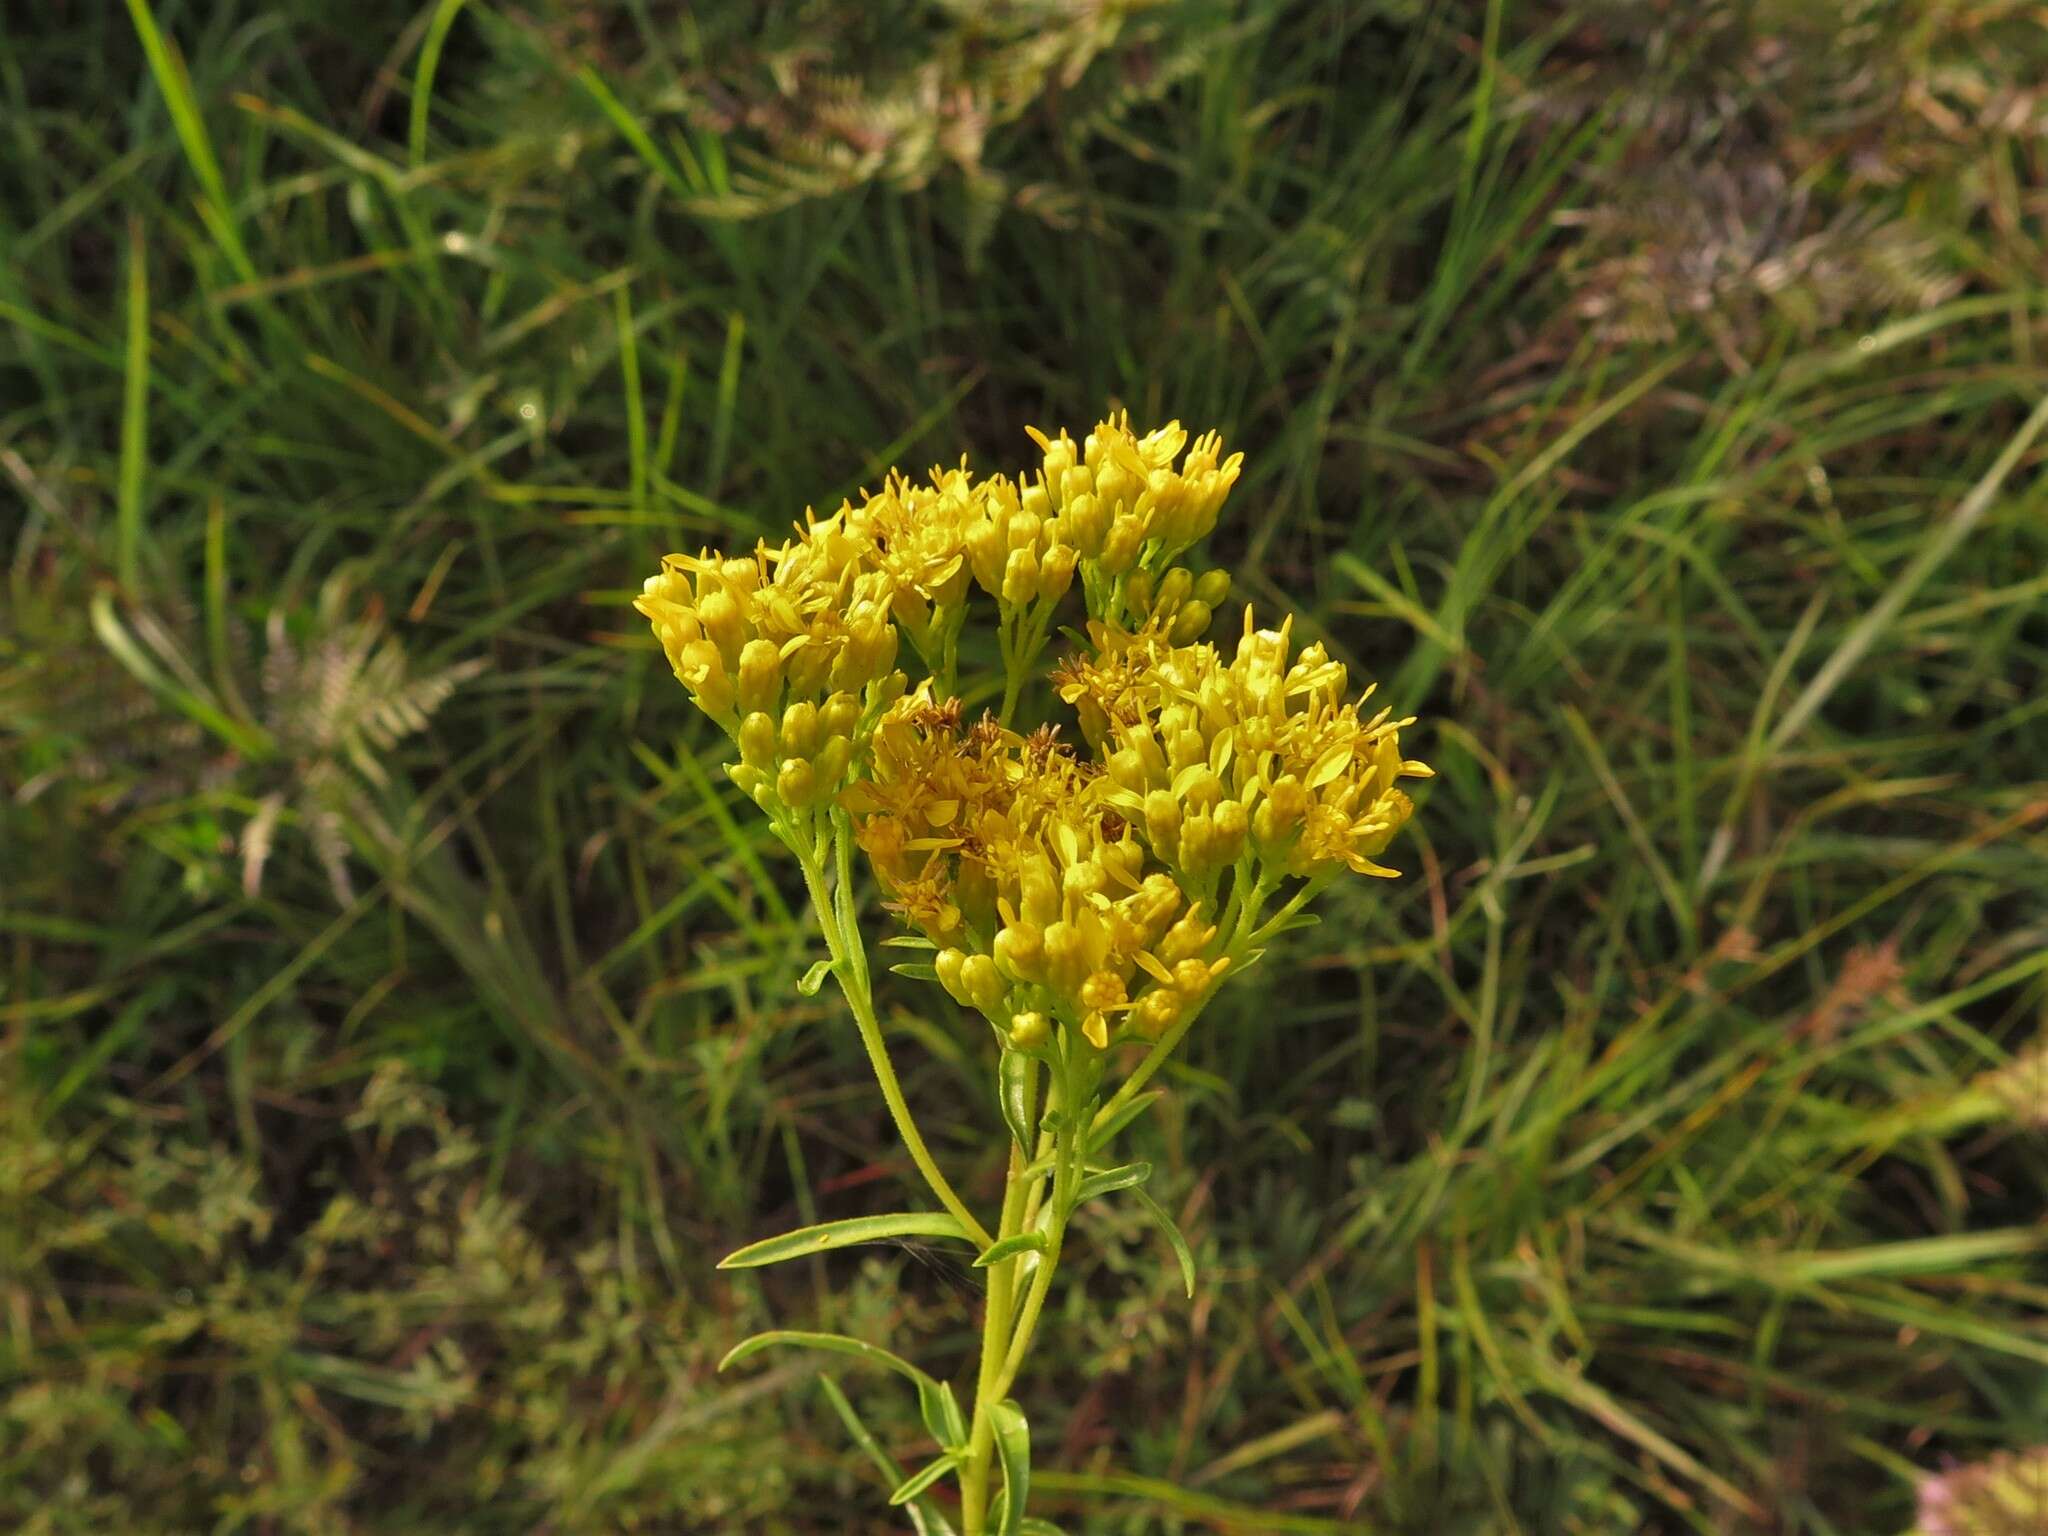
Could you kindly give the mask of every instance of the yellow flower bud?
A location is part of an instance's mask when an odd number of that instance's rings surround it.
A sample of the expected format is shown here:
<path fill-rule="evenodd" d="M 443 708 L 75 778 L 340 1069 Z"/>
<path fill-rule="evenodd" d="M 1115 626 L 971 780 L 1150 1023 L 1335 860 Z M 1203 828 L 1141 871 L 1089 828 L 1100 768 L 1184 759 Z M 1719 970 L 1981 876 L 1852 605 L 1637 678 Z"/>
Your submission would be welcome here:
<path fill-rule="evenodd" d="M 969 1006 L 969 998 L 963 987 L 963 975 L 967 957 L 959 948 L 944 948 L 935 953 L 933 964 L 937 978 L 944 989 L 955 1002 L 965 1006 Z"/>
<path fill-rule="evenodd" d="M 832 689 L 853 692 L 884 674 L 893 666 L 898 643 L 896 628 L 886 619 L 885 611 L 873 605 L 865 605 L 849 617 L 845 642 L 830 671 L 829 682 Z"/>
<path fill-rule="evenodd" d="M 1134 748 L 1124 747 L 1111 754 L 1107 765 L 1110 776 L 1119 787 L 1141 795 L 1146 791 L 1149 780 L 1144 757 Z"/>
<path fill-rule="evenodd" d="M 1212 611 L 1219 609 L 1228 598 L 1231 590 L 1231 576 L 1226 570 L 1214 569 L 1203 573 L 1196 581 L 1193 590 L 1194 599 L 1204 604 Z"/>
<path fill-rule="evenodd" d="M 1141 617 L 1149 615 L 1153 611 L 1155 599 L 1154 582 L 1150 573 L 1141 568 L 1131 572 L 1125 579 L 1123 590 L 1125 602 L 1132 613 Z"/>
<path fill-rule="evenodd" d="M 1051 864 L 1043 855 L 1038 855 L 1020 869 L 1019 882 L 1021 912 L 1026 921 L 1041 927 L 1055 920 L 1060 912 L 1059 887 L 1055 880 Z"/>
<path fill-rule="evenodd" d="M 1050 1038 L 1051 1028 L 1045 1014 L 1037 1012 L 1027 1012 L 1014 1016 L 1008 1034 L 1008 1041 L 1014 1048 L 1028 1050 L 1042 1045 Z"/>
<path fill-rule="evenodd" d="M 782 682 L 782 662 L 776 645 L 767 639 L 757 637 L 746 642 L 740 653 L 737 680 L 737 701 L 741 710 L 749 712 L 766 711 L 773 707 Z"/>
<path fill-rule="evenodd" d="M 1100 1011 L 1120 1006 L 1127 1000 L 1126 982 L 1114 972 L 1097 971 L 1087 977 L 1079 990 L 1079 1000 L 1085 1009 Z"/>
<path fill-rule="evenodd" d="M 716 719 L 723 721 L 730 717 L 735 700 L 735 692 L 717 643 L 707 638 L 691 642 L 684 648 L 677 674 L 688 688 L 699 708 Z"/>
<path fill-rule="evenodd" d="M 1215 807 L 1212 816 L 1217 844 L 1216 854 L 1222 864 L 1233 863 L 1243 852 L 1247 836 L 1249 818 L 1243 804 L 1236 800 L 1224 800 Z"/>
<path fill-rule="evenodd" d="M 1035 552 L 1040 542 L 1041 522 L 1036 516 L 1027 512 L 1020 511 L 1005 519 L 1004 534 L 1007 548 L 1012 552 L 1029 549 Z"/>
<path fill-rule="evenodd" d="M 1071 465 L 1059 476 L 1060 494 L 1056 499 L 1056 504 L 1062 507 L 1075 497 L 1095 494 L 1094 478 L 1089 468 L 1079 465 Z M 1052 478 L 1048 472 L 1048 483 Z"/>
<path fill-rule="evenodd" d="M 752 798 L 757 790 L 768 783 L 768 777 L 762 770 L 744 763 L 727 765 L 726 772 L 731 781 L 744 793 Z"/>
<path fill-rule="evenodd" d="M 808 757 L 814 754 L 821 744 L 823 734 L 818 707 L 808 699 L 800 699 L 790 705 L 783 713 L 780 735 L 784 754 L 789 757 Z"/>
<path fill-rule="evenodd" d="M 1166 572 L 1158 585 L 1152 608 L 1173 615 L 1191 596 L 1194 583 L 1192 573 L 1185 567 L 1176 566 Z"/>
<path fill-rule="evenodd" d="M 1200 958 L 1190 958 L 1180 962 L 1172 968 L 1175 989 L 1185 997 L 1191 1000 L 1199 997 L 1207 988 L 1210 978 L 1210 967 Z"/>
<path fill-rule="evenodd" d="M 834 668 L 845 659 L 843 651 L 836 661 L 830 648 L 804 644 L 784 659 L 784 681 L 792 696 L 813 696 L 824 688 Z"/>
<path fill-rule="evenodd" d="M 1170 642 L 1178 647 L 1192 644 L 1208 631 L 1213 618 L 1213 607 L 1197 598 L 1181 605 L 1169 629 L 1168 636 Z"/>
<path fill-rule="evenodd" d="M 976 524 L 967 534 L 964 543 L 970 567 L 978 584 L 991 595 L 999 595 L 1008 551 L 1001 529 L 992 520 Z"/>
<path fill-rule="evenodd" d="M 1038 981 L 1044 977 L 1044 955 L 1043 932 L 1036 924 L 1020 922 L 1006 927 L 997 935 L 994 945 L 994 958 L 998 969 L 1009 978 L 1019 981 Z"/>
<path fill-rule="evenodd" d="M 1036 598 L 1039 573 L 1037 557 L 1031 548 L 1018 548 L 1011 551 L 1007 559 L 999 594 L 1003 602 L 1014 607 L 1028 604 Z"/>
<path fill-rule="evenodd" d="M 992 1014 L 1001 1008 L 1007 989 L 996 964 L 988 955 L 977 953 L 966 957 L 961 968 L 960 983 L 963 1002 L 987 1014 Z"/>
<path fill-rule="evenodd" d="M 816 784 L 825 792 L 836 790 L 844 779 L 851 762 L 852 744 L 848 738 L 841 736 L 827 738 L 822 748 L 810 760 Z"/>
<path fill-rule="evenodd" d="M 1123 574 L 1135 565 L 1146 534 L 1144 521 L 1135 514 L 1126 514 L 1113 522 L 1105 539 L 1098 561 L 1101 570 L 1111 576 Z"/>
<path fill-rule="evenodd" d="M 1162 872 L 1156 872 L 1145 877 L 1134 905 L 1134 913 L 1139 925 L 1139 948 L 1150 947 L 1157 944 L 1180 909 L 1184 898 L 1180 888 L 1172 877 Z M 1189 908 L 1190 915 L 1197 909 Z"/>
<path fill-rule="evenodd" d="M 1060 887 L 1063 900 L 1079 905 L 1085 904 L 1090 897 L 1105 890 L 1109 878 L 1104 865 L 1091 858 L 1070 865 L 1061 874 Z M 1113 845 L 1103 851 L 1108 852 Z"/>
<path fill-rule="evenodd" d="M 1179 994 L 1169 988 L 1155 987 L 1141 998 L 1132 1014 L 1133 1023 L 1139 1032 L 1148 1038 L 1156 1039 L 1177 1022 L 1183 1012 L 1183 1002 Z"/>
<path fill-rule="evenodd" d="M 1262 848 L 1269 851 L 1284 851 L 1298 834 L 1308 807 L 1309 795 L 1298 776 L 1288 773 L 1272 783 L 1261 798 L 1253 817 L 1253 830 Z"/>
<path fill-rule="evenodd" d="M 821 708 L 819 718 L 821 727 L 830 737 L 850 737 L 858 725 L 862 711 L 859 700 L 851 693 L 840 691 L 830 695 Z"/>
<path fill-rule="evenodd" d="M 1222 798 L 1223 787 L 1217 774 L 1203 761 L 1178 778 L 1178 786 L 1184 803 L 1189 811 L 1200 813 L 1211 812 Z"/>
<path fill-rule="evenodd" d="M 723 589 L 715 589 L 703 595 L 697 606 L 698 619 L 706 637 L 715 644 L 727 667 L 736 666 L 746 637 L 744 619 L 737 601 Z"/>
<path fill-rule="evenodd" d="M 777 761 L 777 740 L 775 724 L 766 713 L 757 711 L 747 715 L 741 722 L 738 734 L 738 743 L 743 762 L 752 768 L 765 772 L 773 769 Z"/>
<path fill-rule="evenodd" d="M 1198 906 L 1192 907 L 1168 928 L 1156 947 L 1157 956 L 1170 968 L 1189 958 L 1198 957 L 1215 937 L 1215 928 L 1203 920 Z"/>
<path fill-rule="evenodd" d="M 1036 596 L 1042 601 L 1055 601 L 1066 593 L 1071 583 L 1077 561 L 1077 551 L 1070 546 L 1062 544 L 1049 549 L 1040 563 Z"/>
<path fill-rule="evenodd" d="M 809 807 L 816 799 L 817 787 L 814 772 L 809 762 L 799 756 L 784 762 L 776 778 L 776 794 L 785 806 L 800 810 Z"/>
<path fill-rule="evenodd" d="M 1064 486 L 1066 474 L 1078 461 L 1075 445 L 1063 430 L 1058 440 L 1047 442 L 1041 439 L 1043 448 L 1043 480 L 1057 506 L 1065 497 Z"/>
<path fill-rule="evenodd" d="M 1109 511 L 1093 494 L 1073 498 L 1066 505 L 1062 514 L 1066 537 L 1082 557 L 1092 559 L 1100 554 L 1112 521 Z"/>
<path fill-rule="evenodd" d="M 1071 997 L 1077 994 L 1088 973 L 1088 963 L 1085 944 L 1080 930 L 1072 923 L 1057 920 L 1045 928 L 1043 937 L 1046 982 L 1060 994 Z"/>
<path fill-rule="evenodd" d="M 1052 516 L 1054 511 L 1044 480 L 1040 478 L 1024 484 L 1020 492 L 1020 505 L 1024 511 L 1042 519 Z"/>
<path fill-rule="evenodd" d="M 1155 789 L 1145 795 L 1144 816 L 1146 834 L 1159 858 L 1173 863 L 1178 857 L 1182 819 L 1181 804 L 1168 789 Z"/>

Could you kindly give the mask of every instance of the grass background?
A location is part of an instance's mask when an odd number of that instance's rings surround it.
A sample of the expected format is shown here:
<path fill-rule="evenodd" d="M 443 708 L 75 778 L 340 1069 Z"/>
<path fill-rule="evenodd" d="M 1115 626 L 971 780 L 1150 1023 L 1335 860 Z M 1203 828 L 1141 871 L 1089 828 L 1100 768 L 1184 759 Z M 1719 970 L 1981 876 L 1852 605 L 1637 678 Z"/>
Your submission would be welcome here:
<path fill-rule="evenodd" d="M 2024 1076 L 2048 1000 L 2048 530 L 2040 482 L 2048 45 L 2021 3 L 1436 3 L 574 4 L 57 1 L 0 32 L 0 523 L 8 561 L 0 646 L 0 1521 L 25 1532 L 834 1531 L 892 1529 L 871 1475 L 802 1362 L 715 1376 L 724 1349 L 771 1322 L 865 1333 L 939 1370 L 966 1365 L 977 1279 L 944 1254 L 895 1247 L 752 1276 L 713 1273 L 716 1254 L 801 1220 L 900 1206 L 905 1169 L 838 1008 L 794 987 L 815 955 L 796 879 L 716 772 L 718 755 L 624 603 L 662 550 L 770 533 L 898 464 L 1024 462 L 1023 424 L 1086 426 L 1105 405 L 1222 429 L 1248 462 L 1215 551 L 1261 608 L 1287 607 L 1406 711 L 1438 772 L 1391 883 L 1349 888 L 1198 1030 L 1142 1142 L 1203 1266 L 1192 1304 L 1155 1239 L 1123 1215 L 1091 1217 L 1029 1384 L 1045 1510 L 1071 1532 L 1899 1531 L 1912 1524 L 1915 1472 L 2048 1438 L 2048 1074 Z M 1001 1179 L 984 1041 L 908 986 L 886 998 L 913 1103 L 970 1198 Z M 899 1457 L 922 1450 L 913 1405 L 853 1375 L 852 1400 Z"/>

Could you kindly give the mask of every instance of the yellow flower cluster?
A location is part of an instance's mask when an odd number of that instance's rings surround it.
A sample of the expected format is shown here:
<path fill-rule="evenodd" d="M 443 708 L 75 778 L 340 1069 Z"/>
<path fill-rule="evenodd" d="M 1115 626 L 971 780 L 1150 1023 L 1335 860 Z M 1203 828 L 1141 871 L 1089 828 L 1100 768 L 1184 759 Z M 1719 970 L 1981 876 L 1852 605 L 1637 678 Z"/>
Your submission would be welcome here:
<path fill-rule="evenodd" d="M 1221 505 L 1240 473 L 1242 454 L 1221 459 L 1221 439 L 1215 432 L 1205 434 L 1188 447 L 1187 434 L 1176 421 L 1140 437 L 1129 428 L 1127 412 L 1101 422 L 1078 448 L 1063 430 L 1055 440 L 1028 428 L 1043 454 L 1039 485 L 1052 512 L 1066 525 L 1081 556 L 1112 578 L 1136 568 L 1148 542 L 1169 559 L 1212 531 Z"/>
<path fill-rule="evenodd" d="M 1397 779 L 1430 775 L 1427 765 L 1401 757 L 1398 732 L 1413 720 L 1363 714 L 1367 697 L 1346 702 L 1347 672 L 1318 642 L 1293 653 L 1290 616 L 1278 630 L 1258 629 L 1247 607 L 1242 637 L 1230 662 L 1209 642 L 1178 645 L 1154 623 L 1133 634 L 1099 622 L 1090 625 L 1093 652 L 1069 659 L 1054 674 L 1060 696 L 1077 710 L 1083 731 L 1118 789 L 1111 803 L 1141 825 L 1156 856 L 1204 893 L 1248 851 L 1270 874 L 1303 876 L 1336 866 L 1383 877 L 1395 874 L 1374 862 L 1413 811 Z"/>
<path fill-rule="evenodd" d="M 1208 955 L 1216 934 L 1168 873 L 1148 869 L 1148 850 L 1113 804 L 1116 789 L 1095 764 L 1078 759 L 1048 728 L 1024 738 L 988 719 L 963 727 L 957 702 L 938 705 L 922 687 L 889 709 L 874 734 L 868 779 L 850 786 L 842 800 L 854 814 L 858 840 L 899 913 L 939 947 L 934 969 L 950 996 L 984 1013 L 1019 1045 L 1033 1044 L 1049 1027 L 1041 1008 L 1078 1027 L 1093 1045 L 1105 1046 L 1118 1019 L 1152 1038 L 1203 996 L 1226 966 Z"/>
<path fill-rule="evenodd" d="M 669 555 L 634 605 L 649 618 L 676 675 L 697 705 L 737 740 L 742 760 L 731 772 L 742 788 L 765 806 L 771 791 L 792 809 L 816 803 L 839 787 L 852 763 L 854 731 L 877 692 L 901 692 L 902 676 L 892 671 L 898 646 L 888 576 L 869 567 L 865 543 L 837 517 L 811 524 L 803 539 L 741 557 Z"/>
<path fill-rule="evenodd" d="M 1387 876 L 1375 859 L 1413 812 L 1397 781 L 1430 771 L 1400 754 L 1400 721 L 1345 699 L 1347 672 L 1319 643 L 1294 648 L 1291 622 L 1260 630 L 1249 612 L 1230 658 L 1204 639 L 1230 580 L 1173 563 L 1210 530 L 1242 464 L 1212 432 L 1190 441 L 1177 422 L 1140 437 L 1122 414 L 1100 422 L 1082 443 L 1033 431 L 1043 462 L 1025 481 L 971 475 L 965 463 L 916 483 L 893 472 L 878 489 L 749 556 L 670 556 L 638 599 L 680 681 L 738 745 L 733 780 L 771 814 L 845 812 L 894 909 L 935 946 L 934 974 L 955 999 L 984 1013 L 1015 1046 L 1034 1047 L 1058 1020 L 1099 1049 L 1124 1030 L 1153 1039 L 1198 1008 L 1252 928 L 1238 919 L 1284 880 L 1350 870 Z M 1047 727 L 1023 736 L 990 718 L 968 724 L 949 690 L 956 645 L 974 588 L 996 599 L 1002 613 L 1006 719 L 1022 675 L 1077 574 L 1087 599 L 1089 646 L 1052 672 L 1057 695 L 1075 710 L 1091 754 L 1081 757 Z M 935 676 L 913 690 L 897 665 L 900 634 Z M 1219 935 L 1219 913 L 1243 931 Z"/>

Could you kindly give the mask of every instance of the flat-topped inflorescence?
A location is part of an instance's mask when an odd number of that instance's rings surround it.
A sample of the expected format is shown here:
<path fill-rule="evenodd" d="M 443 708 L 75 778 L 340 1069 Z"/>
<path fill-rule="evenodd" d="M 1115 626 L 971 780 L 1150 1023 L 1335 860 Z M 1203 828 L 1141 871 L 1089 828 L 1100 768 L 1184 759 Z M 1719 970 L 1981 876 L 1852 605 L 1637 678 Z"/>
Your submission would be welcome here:
<path fill-rule="evenodd" d="M 944 1456 L 905 1487 L 958 1473 L 965 1536 L 990 1530 L 992 1457 L 1002 1435 L 1007 1486 L 1024 1420 L 1007 1393 L 1028 1349 L 1074 1207 L 1142 1180 L 1147 1164 L 1102 1170 L 1102 1150 L 1149 1102 L 1141 1092 L 1226 978 L 1252 966 L 1322 886 L 1345 873 L 1393 876 L 1378 860 L 1415 808 L 1400 782 L 1430 773 L 1400 749 L 1406 719 L 1347 695 L 1349 674 L 1320 641 L 1296 645 L 1292 617 L 1262 628 L 1249 610 L 1228 648 L 1207 638 L 1231 591 L 1228 575 L 1179 562 L 1212 529 L 1243 464 L 1212 432 L 1193 439 L 1175 422 L 1140 436 L 1118 412 L 1080 440 L 1031 430 L 1042 459 L 1026 476 L 975 475 L 965 461 L 916 481 L 897 473 L 823 518 L 809 512 L 780 546 L 668 557 L 637 600 L 691 698 L 731 739 L 728 773 L 799 861 L 828 952 L 804 983 L 837 977 L 906 1150 L 944 1212 L 860 1219 L 750 1246 L 725 1262 L 750 1265 L 871 1235 L 877 1223 L 974 1242 L 991 1279 L 971 1425 L 929 1377 L 919 1389 Z M 930 1156 L 897 1080 L 874 1003 L 853 868 L 862 856 L 905 933 L 889 942 L 929 954 L 895 969 L 931 980 L 992 1029 L 1009 1163 L 1001 1219 L 984 1227 Z M 992 606 L 1000 675 L 960 685 L 970 618 Z M 1048 671 L 1038 665 L 1073 589 L 1082 597 L 1070 654 Z M 1027 694 L 1054 712 L 1032 727 L 1014 723 Z M 769 1333 L 740 1346 L 734 1358 L 764 1346 L 825 1336 Z"/>

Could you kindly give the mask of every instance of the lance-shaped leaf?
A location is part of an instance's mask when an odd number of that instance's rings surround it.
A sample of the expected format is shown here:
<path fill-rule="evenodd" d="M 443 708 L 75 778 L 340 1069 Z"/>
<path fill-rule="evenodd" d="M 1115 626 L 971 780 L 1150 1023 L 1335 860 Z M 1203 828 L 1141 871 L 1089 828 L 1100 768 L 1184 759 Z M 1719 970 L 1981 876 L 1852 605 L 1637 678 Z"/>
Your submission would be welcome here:
<path fill-rule="evenodd" d="M 1139 1185 L 1132 1185 L 1131 1192 L 1167 1237 L 1180 1266 L 1187 1294 L 1191 1299 L 1195 1289 L 1196 1271 L 1194 1259 L 1188 1243 L 1171 1216 L 1160 1202 Z"/>
<path fill-rule="evenodd" d="M 994 1243 L 975 1260 L 973 1267 L 986 1268 L 1025 1252 L 1043 1253 L 1049 1244 L 1044 1232 L 1033 1231 L 1014 1235 Z"/>
<path fill-rule="evenodd" d="M 1135 1095 L 1115 1110 L 1101 1126 L 1090 1129 L 1085 1142 L 1085 1151 L 1089 1156 L 1105 1147 L 1140 1115 L 1166 1094 L 1164 1089 L 1152 1089 Z"/>
<path fill-rule="evenodd" d="M 1005 1121 L 1016 1144 L 1028 1158 L 1033 1149 L 1033 1130 L 1036 1066 L 1034 1059 L 1020 1051 L 1005 1050 L 999 1062 L 999 1102 Z"/>
<path fill-rule="evenodd" d="M 1003 1485 L 997 1528 L 1000 1536 L 1021 1536 L 1029 1490 L 1030 1466 L 1030 1447 L 1028 1423 L 1021 1409 L 1013 1399 L 990 1405 L 989 1416 L 994 1432 L 997 1457 L 1002 1471 Z"/>
<path fill-rule="evenodd" d="M 972 1241 L 956 1218 L 943 1212 L 894 1213 L 820 1223 L 748 1245 L 720 1260 L 719 1269 L 758 1267 L 844 1247 L 905 1237 L 948 1238 L 965 1242 Z"/>
<path fill-rule="evenodd" d="M 1148 1179 L 1152 1171 L 1150 1162 L 1134 1162 L 1088 1176 L 1082 1180 L 1076 1192 L 1074 1201 L 1076 1205 L 1099 1195 L 1140 1185 Z"/>
<path fill-rule="evenodd" d="M 919 1385 L 933 1381 L 927 1374 L 888 1350 L 849 1336 L 829 1333 L 791 1330 L 772 1330 L 751 1336 L 737 1344 L 718 1364 L 721 1371 L 767 1349 L 782 1347 L 802 1348 L 846 1355 L 867 1364 L 894 1371 Z"/>
<path fill-rule="evenodd" d="M 900 1483 L 891 1494 L 889 1501 L 893 1507 L 910 1502 L 959 1464 L 960 1456 L 949 1451 Z"/>
<path fill-rule="evenodd" d="M 819 1385 L 857 1445 L 875 1464 L 892 1486 L 900 1484 L 904 1478 L 901 1469 L 866 1426 L 831 1376 L 821 1372 L 818 1378 Z M 907 1512 L 917 1536 L 956 1536 L 953 1527 L 939 1508 L 926 1498 L 916 1497 L 908 1502 Z"/>
<path fill-rule="evenodd" d="M 949 1387 L 891 1352 L 858 1339 L 839 1334 L 789 1330 L 773 1330 L 749 1337 L 733 1348 L 719 1364 L 720 1371 L 755 1354 L 776 1347 L 804 1348 L 849 1356 L 864 1363 L 897 1372 L 913 1383 L 918 1393 L 922 1419 L 945 1451 L 961 1448 L 967 1438 L 964 1420 Z"/>

